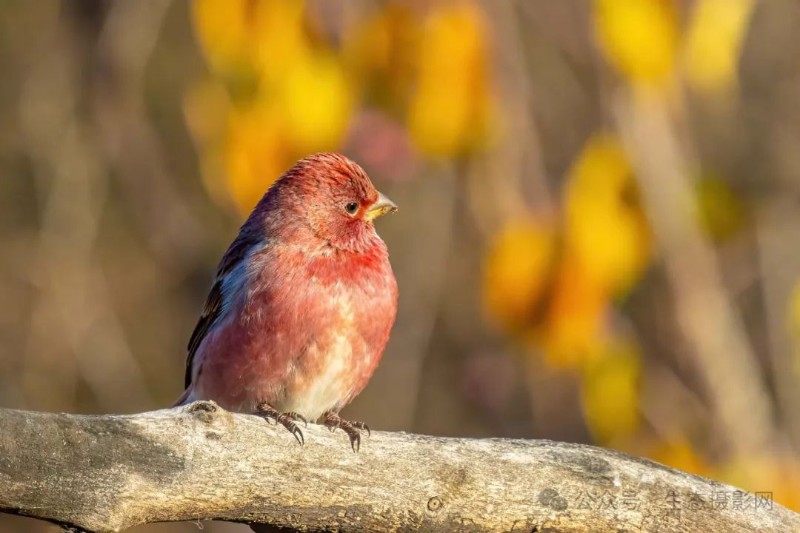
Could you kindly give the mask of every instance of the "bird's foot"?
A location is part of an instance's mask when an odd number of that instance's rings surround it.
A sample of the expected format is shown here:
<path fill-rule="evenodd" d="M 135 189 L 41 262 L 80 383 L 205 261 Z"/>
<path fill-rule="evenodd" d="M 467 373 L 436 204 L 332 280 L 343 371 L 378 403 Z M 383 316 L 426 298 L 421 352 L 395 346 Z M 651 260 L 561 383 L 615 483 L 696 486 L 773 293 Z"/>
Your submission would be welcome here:
<path fill-rule="evenodd" d="M 364 422 L 348 421 L 343 419 L 335 412 L 329 411 L 324 414 L 324 425 L 333 431 L 340 427 L 348 436 L 354 452 L 358 452 L 360 448 L 361 436 L 361 431 L 366 431 L 368 436 L 372 435 L 369 428 Z"/>
<path fill-rule="evenodd" d="M 275 424 L 279 423 L 287 429 L 297 440 L 302 445 L 304 445 L 304 436 L 297 424 L 298 421 L 303 422 L 307 428 L 307 421 L 301 414 L 294 412 L 281 413 L 270 405 L 264 402 L 257 405 L 256 411 L 256 415 L 262 417 L 268 422 L 273 419 Z"/>

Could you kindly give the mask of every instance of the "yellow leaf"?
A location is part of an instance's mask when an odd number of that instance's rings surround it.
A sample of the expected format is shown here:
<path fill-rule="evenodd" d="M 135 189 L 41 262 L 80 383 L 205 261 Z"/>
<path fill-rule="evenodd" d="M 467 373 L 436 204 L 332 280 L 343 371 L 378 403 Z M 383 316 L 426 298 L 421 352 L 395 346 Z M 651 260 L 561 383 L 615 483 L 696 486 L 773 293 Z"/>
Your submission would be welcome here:
<path fill-rule="evenodd" d="M 666 84 L 673 73 L 678 37 L 677 14 L 672 0 L 595 0 L 594 18 L 597 36 L 601 49 L 612 64 L 632 82 L 662 86 Z"/>
<path fill-rule="evenodd" d="M 569 172 L 565 203 L 567 245 L 588 276 L 611 294 L 619 294 L 627 290 L 636 281 L 647 264 L 649 257 L 649 231 L 639 201 L 638 193 L 628 160 L 617 138 L 604 135 L 597 135 L 589 140 Z"/>
<path fill-rule="evenodd" d="M 228 73 L 239 68 L 245 63 L 248 39 L 248 10 L 249 0 L 195 0 L 192 4 L 193 25 L 202 49 L 212 68 L 222 73 Z"/>
<path fill-rule="evenodd" d="M 788 314 L 790 331 L 793 336 L 800 342 L 800 280 L 795 285 L 790 296 Z"/>
<path fill-rule="evenodd" d="M 772 456 L 763 455 L 753 457 L 749 456 L 735 459 L 719 467 L 714 473 L 714 478 L 741 488 L 752 493 L 761 493 L 761 498 L 771 498 L 776 502 L 796 511 L 800 508 L 800 493 L 796 490 L 800 483 L 800 466 L 795 459 L 790 457 Z M 769 504 L 769 501 L 763 501 L 759 504 Z M 755 502 L 751 500 L 750 505 L 754 506 Z"/>
<path fill-rule="evenodd" d="M 650 451 L 647 455 L 653 460 L 683 471 L 700 475 L 704 475 L 708 476 L 711 469 L 707 462 L 694 448 L 687 438 L 681 436 L 671 436 Z"/>
<path fill-rule="evenodd" d="M 598 355 L 597 348 L 605 339 L 605 323 L 608 304 L 608 296 L 604 288 L 593 280 L 574 257 L 568 255 L 559 265 L 545 321 L 542 325 L 541 340 L 548 362 L 554 366 L 575 367 Z"/>
<path fill-rule="evenodd" d="M 339 146 L 347 130 L 354 105 L 353 98 L 354 91 L 341 64 L 332 55 L 320 53 L 310 56 L 292 65 L 286 73 L 283 81 L 276 94 L 278 112 L 282 115 L 285 127 L 284 133 L 300 153 L 335 149 Z"/>
<path fill-rule="evenodd" d="M 555 245 L 553 231 L 549 226 L 531 219 L 513 221 L 505 227 L 493 244 L 485 263 L 483 288 L 484 306 L 488 314 L 505 326 L 513 330 L 522 327 L 529 321 L 546 285 L 552 265 Z"/>
<path fill-rule="evenodd" d="M 436 156 L 450 156 L 477 146 L 485 135 L 489 120 L 488 115 L 491 109 L 486 62 L 487 49 L 486 32 L 481 14 L 472 2 L 462 1 L 438 5 L 429 17 L 423 28 L 418 60 L 418 76 L 409 111 L 409 128 L 413 139 L 422 152 Z"/>
<path fill-rule="evenodd" d="M 600 348 L 602 354 L 587 362 L 582 377 L 582 404 L 588 426 L 596 441 L 600 443 L 608 443 L 614 439 L 627 437 L 637 430 L 640 418 L 638 404 L 639 395 L 640 359 L 637 349 L 630 341 L 614 340 L 607 346 Z"/>
<path fill-rule="evenodd" d="M 241 213 L 249 212 L 276 178 L 290 165 L 292 157 L 286 145 L 281 126 L 270 114 L 256 112 L 249 110 L 241 113 L 233 113 L 230 118 L 228 137 L 225 144 L 225 175 L 230 196 Z"/>
<path fill-rule="evenodd" d="M 715 94 L 731 89 L 735 85 L 737 67 L 743 40 L 754 6 L 753 0 L 699 0 L 694 7 L 684 49 L 683 62 L 688 82 L 699 91 Z"/>
<path fill-rule="evenodd" d="M 788 330 L 793 342 L 794 348 L 792 352 L 792 365 L 791 369 L 794 375 L 800 378 L 800 280 L 795 285 L 789 297 L 788 308 Z"/>
<path fill-rule="evenodd" d="M 308 22 L 305 16 L 305 2 L 301 0 L 251 0 L 251 16 L 252 48 L 250 52 L 254 62 L 262 77 L 262 82 L 271 86 L 279 86 L 285 81 L 284 77 L 299 63 L 306 62 L 312 53 Z"/>

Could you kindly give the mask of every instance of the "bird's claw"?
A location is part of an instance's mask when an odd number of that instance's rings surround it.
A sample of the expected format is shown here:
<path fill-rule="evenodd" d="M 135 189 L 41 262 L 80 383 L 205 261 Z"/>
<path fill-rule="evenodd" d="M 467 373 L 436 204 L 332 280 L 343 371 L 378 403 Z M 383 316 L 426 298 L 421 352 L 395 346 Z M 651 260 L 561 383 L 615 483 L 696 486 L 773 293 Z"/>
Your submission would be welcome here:
<path fill-rule="evenodd" d="M 327 412 L 324 416 L 324 425 L 333 433 L 337 428 L 341 428 L 348 436 L 350 441 L 351 446 L 354 452 L 360 451 L 361 435 L 362 430 L 367 432 L 368 436 L 372 436 L 369 428 L 364 422 L 352 422 L 342 419 L 337 413 L 331 412 Z"/>
<path fill-rule="evenodd" d="M 304 437 L 302 432 L 298 426 L 292 421 L 285 422 L 287 423 L 282 423 L 287 430 L 289 430 L 296 439 L 301 446 L 305 445 L 304 444 Z"/>
<path fill-rule="evenodd" d="M 307 419 L 298 413 L 293 411 L 291 412 L 284 413 L 284 415 L 290 418 L 295 421 L 299 420 L 299 421 L 303 422 L 304 426 L 308 428 L 308 423 Z"/>
<path fill-rule="evenodd" d="M 270 423 L 271 418 L 276 426 L 279 423 L 289 431 L 296 439 L 301 446 L 304 445 L 304 435 L 296 423 L 298 420 L 303 422 L 307 428 L 307 421 L 303 416 L 295 412 L 281 413 L 268 404 L 262 403 L 257 406 L 257 414 Z"/>
<path fill-rule="evenodd" d="M 355 422 L 351 422 L 352 426 L 362 431 L 366 431 L 367 432 L 367 436 L 370 437 L 371 435 L 371 431 L 368 425 L 363 422 L 357 421 L 353 421 Z"/>

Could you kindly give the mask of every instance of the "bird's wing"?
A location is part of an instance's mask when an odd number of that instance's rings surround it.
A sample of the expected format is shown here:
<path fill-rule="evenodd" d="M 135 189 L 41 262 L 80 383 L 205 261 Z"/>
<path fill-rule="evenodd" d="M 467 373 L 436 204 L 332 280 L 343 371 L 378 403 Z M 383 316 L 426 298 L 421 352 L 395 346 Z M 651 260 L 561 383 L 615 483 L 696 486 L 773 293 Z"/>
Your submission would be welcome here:
<path fill-rule="evenodd" d="M 188 351 L 185 374 L 185 388 L 189 387 L 191 383 L 194 357 L 200 345 L 210 329 L 222 314 L 223 302 L 223 283 L 226 276 L 244 260 L 252 248 L 258 244 L 258 239 L 247 236 L 240 233 L 225 253 L 217 269 L 215 281 L 207 298 L 202 312 L 191 336 L 187 347 Z"/>

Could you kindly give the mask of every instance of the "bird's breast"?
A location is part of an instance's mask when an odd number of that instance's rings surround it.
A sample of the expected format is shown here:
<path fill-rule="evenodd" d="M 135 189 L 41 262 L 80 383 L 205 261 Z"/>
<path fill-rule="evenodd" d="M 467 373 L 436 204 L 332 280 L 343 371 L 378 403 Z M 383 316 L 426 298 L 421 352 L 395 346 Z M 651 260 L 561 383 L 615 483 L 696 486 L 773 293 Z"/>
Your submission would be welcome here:
<path fill-rule="evenodd" d="M 387 341 L 395 316 L 397 289 L 388 261 L 338 261 L 334 258 L 319 257 L 295 266 L 286 276 L 295 281 L 268 296 L 269 300 L 258 304 L 257 298 L 253 300 L 262 310 L 263 324 L 273 335 L 263 337 L 266 346 L 259 351 L 265 372 L 260 372 L 261 390 L 275 391 L 275 379 L 281 373 L 282 389 L 274 407 L 287 411 L 295 411 L 310 419 L 317 419 L 325 410 L 341 408 L 363 389 L 377 366 Z M 276 370 L 276 361 L 281 361 L 280 368 Z"/>

